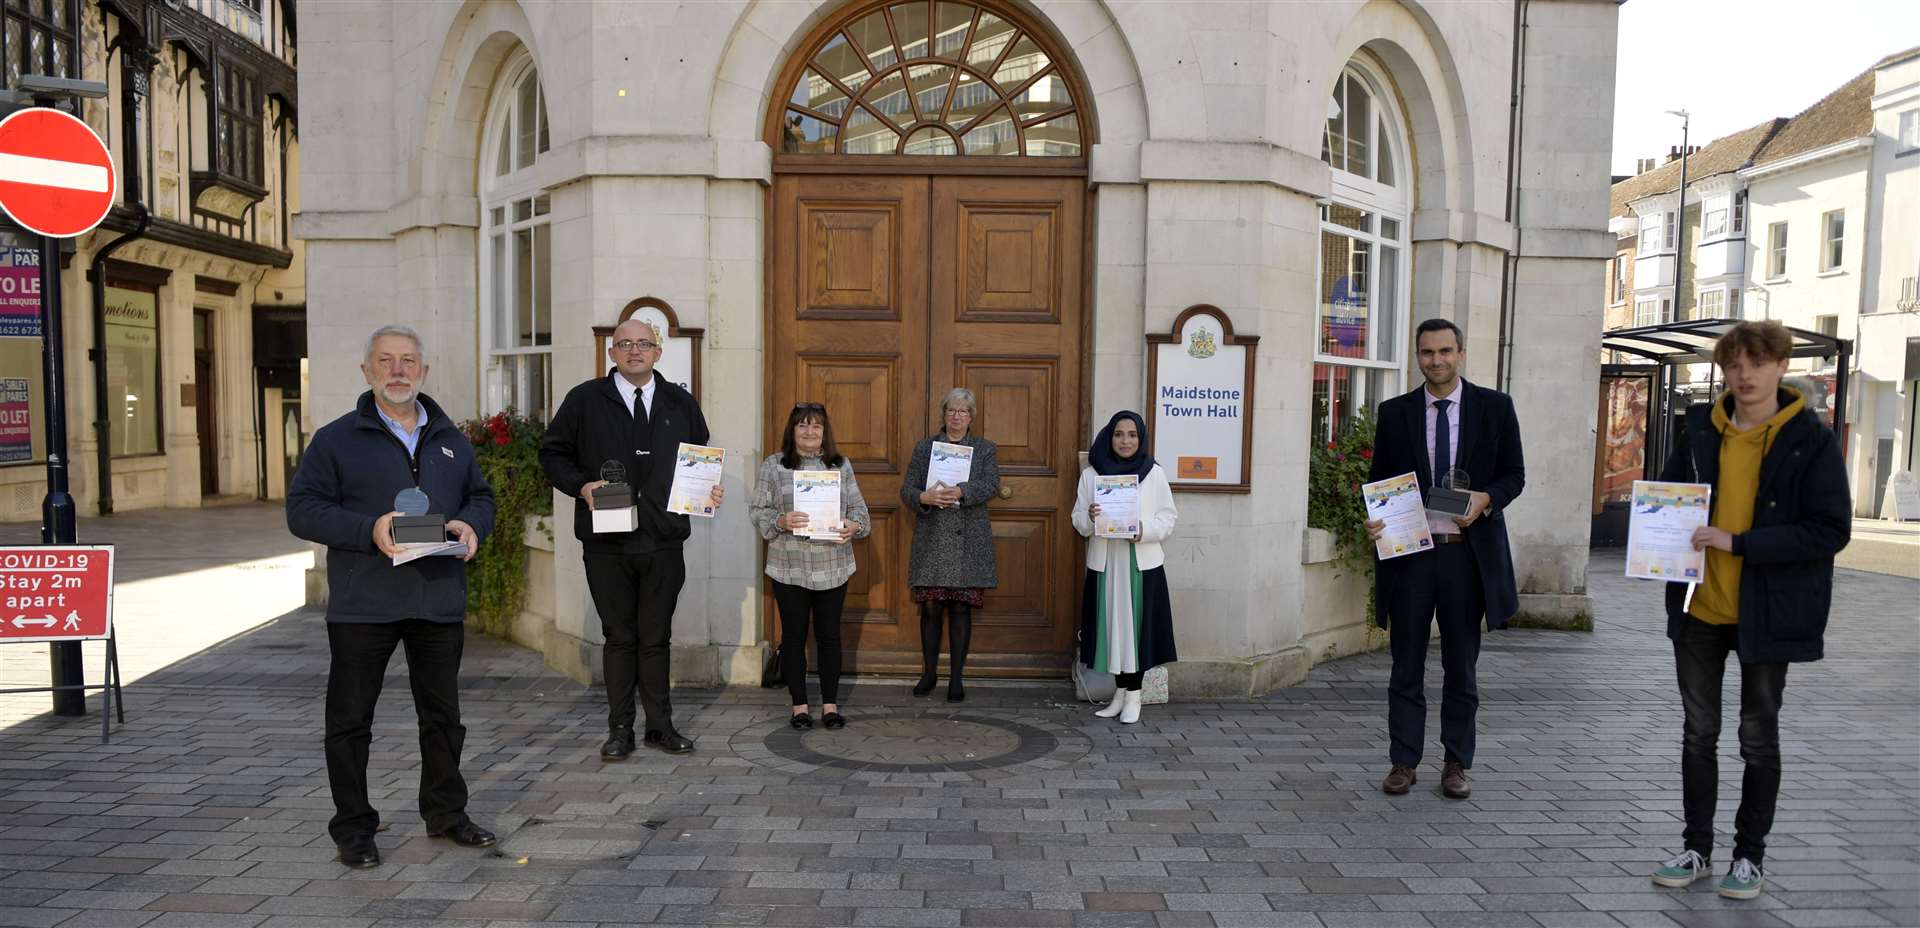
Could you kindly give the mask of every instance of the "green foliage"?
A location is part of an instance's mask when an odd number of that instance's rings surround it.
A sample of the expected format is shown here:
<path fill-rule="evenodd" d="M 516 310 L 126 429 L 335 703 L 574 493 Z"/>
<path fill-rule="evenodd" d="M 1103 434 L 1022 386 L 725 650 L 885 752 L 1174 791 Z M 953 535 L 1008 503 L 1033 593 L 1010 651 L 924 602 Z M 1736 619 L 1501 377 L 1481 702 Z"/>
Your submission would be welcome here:
<path fill-rule="evenodd" d="M 1358 573 L 1367 577 L 1369 634 L 1375 609 L 1372 580 L 1375 562 L 1374 546 L 1365 529 L 1366 513 L 1361 487 L 1369 478 L 1375 434 L 1375 422 L 1370 409 L 1350 420 L 1333 441 L 1315 443 L 1310 455 L 1308 526 L 1330 532 L 1335 540 L 1335 564 L 1341 571 Z"/>
<path fill-rule="evenodd" d="M 538 460 L 538 449 L 546 427 L 540 421 L 517 414 L 510 409 L 482 419 L 469 420 L 460 426 L 475 450 L 479 468 L 495 494 L 497 508 L 494 528 L 468 566 L 468 609 L 482 631 L 503 636 L 525 604 L 527 592 L 527 551 L 524 541 L 524 524 L 528 515 L 552 515 L 552 491 Z"/>

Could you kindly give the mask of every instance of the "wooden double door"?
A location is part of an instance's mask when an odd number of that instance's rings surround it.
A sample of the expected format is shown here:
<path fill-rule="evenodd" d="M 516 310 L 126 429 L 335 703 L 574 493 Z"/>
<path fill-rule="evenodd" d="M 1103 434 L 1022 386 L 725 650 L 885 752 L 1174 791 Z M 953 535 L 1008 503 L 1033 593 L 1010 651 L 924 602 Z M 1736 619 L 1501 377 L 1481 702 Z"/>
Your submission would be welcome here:
<path fill-rule="evenodd" d="M 920 669 L 918 607 L 911 602 L 907 574 L 915 515 L 899 495 L 915 443 L 940 428 L 940 400 L 954 387 L 968 387 L 978 400 L 973 432 L 996 443 L 1003 488 L 990 505 L 999 583 L 975 616 L 968 672 L 1055 676 L 1069 669 L 1083 564 L 1081 543 L 1070 524 L 1083 433 L 1083 367 L 1089 348 L 1083 328 L 1086 186 L 1083 178 L 909 176 L 777 175 L 773 192 L 766 446 L 776 450 L 793 403 L 808 401 L 827 405 L 839 450 L 851 460 L 874 521 L 872 536 L 854 543 L 859 568 L 850 585 L 841 637 L 848 671 L 905 672 Z M 767 598 L 768 640 L 779 640 L 778 619 Z"/>

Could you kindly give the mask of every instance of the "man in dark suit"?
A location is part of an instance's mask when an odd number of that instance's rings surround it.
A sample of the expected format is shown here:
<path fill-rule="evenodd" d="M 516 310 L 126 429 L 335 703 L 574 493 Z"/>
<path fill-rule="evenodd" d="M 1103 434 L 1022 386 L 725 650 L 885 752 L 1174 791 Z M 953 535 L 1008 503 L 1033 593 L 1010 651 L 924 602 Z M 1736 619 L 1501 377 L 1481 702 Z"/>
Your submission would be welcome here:
<path fill-rule="evenodd" d="M 1389 686 L 1390 771 L 1381 786 L 1385 793 L 1403 795 L 1414 785 L 1423 751 L 1426 709 L 1424 668 L 1433 623 L 1438 618 L 1444 676 L 1441 723 L 1444 758 L 1442 792 L 1453 799 L 1469 797 L 1478 701 L 1476 671 L 1482 617 L 1490 629 L 1500 629 L 1517 610 L 1517 592 L 1503 512 L 1524 488 L 1524 468 L 1519 427 L 1510 396 L 1472 384 L 1458 376 L 1465 356 L 1460 329 L 1449 320 L 1431 319 L 1417 326 L 1416 349 L 1425 384 L 1420 388 L 1379 405 L 1370 481 L 1415 472 L 1424 495 L 1451 471 L 1464 474 L 1471 501 L 1467 513 L 1454 518 L 1428 514 L 1434 549 L 1376 564 L 1376 622 L 1389 629 L 1393 666 Z M 1369 534 L 1377 538 L 1385 523 L 1368 521 Z"/>
<path fill-rule="evenodd" d="M 674 729 L 669 693 L 671 621 L 686 574 L 682 546 L 691 533 L 690 517 L 666 511 L 679 443 L 707 444 L 709 428 L 693 395 L 653 371 L 662 353 L 661 334 L 641 319 L 630 319 L 617 327 L 606 355 L 614 366 L 606 376 L 585 381 L 570 391 L 554 415 L 540 447 L 540 461 L 554 488 L 576 498 L 574 531 L 583 546 L 586 580 L 602 624 L 604 676 L 608 690 L 610 735 L 600 750 L 603 760 L 622 760 L 634 752 L 635 691 L 645 714 L 645 745 L 674 755 L 692 752 L 695 743 Z M 638 511 L 638 529 L 628 533 L 595 533 L 589 509 L 594 491 L 608 482 L 598 477 L 609 460 L 623 465 Z M 716 484 L 712 500 L 717 507 L 725 491 Z"/>

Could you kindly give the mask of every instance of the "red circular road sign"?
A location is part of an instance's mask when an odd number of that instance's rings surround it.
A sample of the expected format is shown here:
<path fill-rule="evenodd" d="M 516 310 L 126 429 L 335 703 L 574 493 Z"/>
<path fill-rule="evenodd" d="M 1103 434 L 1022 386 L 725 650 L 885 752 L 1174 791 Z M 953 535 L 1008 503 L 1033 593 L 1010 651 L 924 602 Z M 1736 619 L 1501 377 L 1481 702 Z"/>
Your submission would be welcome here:
<path fill-rule="evenodd" d="M 109 151 L 94 131 L 79 119 L 56 109 L 33 108 L 18 111 L 0 120 L 0 207 L 18 224 L 34 232 L 57 238 L 70 238 L 91 231 L 103 220 L 114 202 L 117 180 Z"/>

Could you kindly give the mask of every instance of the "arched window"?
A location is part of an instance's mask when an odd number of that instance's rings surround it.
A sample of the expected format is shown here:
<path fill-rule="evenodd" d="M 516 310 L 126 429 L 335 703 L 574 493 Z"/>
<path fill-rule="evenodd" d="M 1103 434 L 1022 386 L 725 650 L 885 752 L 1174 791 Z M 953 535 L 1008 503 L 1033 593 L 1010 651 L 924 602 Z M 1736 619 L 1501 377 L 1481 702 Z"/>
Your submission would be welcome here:
<path fill-rule="evenodd" d="M 1082 128 L 1070 79 L 1045 38 L 980 4 L 936 0 L 910 0 L 857 13 L 808 49 L 784 99 L 787 103 L 771 144 L 782 154 L 1033 156 L 1082 156 Z"/>
<path fill-rule="evenodd" d="M 1360 412 L 1405 389 L 1404 374 L 1407 358 L 1409 261 L 1406 247 L 1411 203 L 1405 126 L 1388 85 L 1358 58 L 1344 69 L 1328 104 L 1322 159 L 1332 168 L 1332 195 L 1320 209 L 1319 298 L 1313 390 L 1314 402 L 1313 437 L 1322 443 L 1340 434 Z"/>
<path fill-rule="evenodd" d="M 530 169 L 549 148 L 548 120 L 538 70 L 524 50 L 512 58 L 492 96 L 482 149 L 481 316 L 481 347 L 484 365 L 482 412 L 513 408 L 530 416 L 545 417 L 552 402 L 552 312 L 551 235 L 549 198 Z"/>

